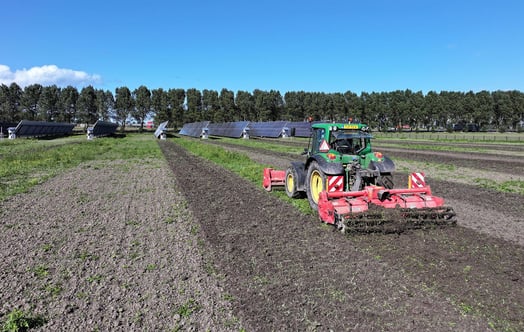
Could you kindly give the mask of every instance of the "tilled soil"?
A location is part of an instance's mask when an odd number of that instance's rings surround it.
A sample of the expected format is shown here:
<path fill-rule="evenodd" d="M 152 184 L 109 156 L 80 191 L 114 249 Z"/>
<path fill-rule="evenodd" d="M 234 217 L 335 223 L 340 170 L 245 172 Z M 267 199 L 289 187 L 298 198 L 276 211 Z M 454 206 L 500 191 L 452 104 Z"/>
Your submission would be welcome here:
<path fill-rule="evenodd" d="M 218 331 L 228 328 L 239 330 L 238 319 L 233 316 L 227 293 L 206 262 L 203 247 L 199 244 L 198 231 L 199 227 L 174 183 L 174 177 L 163 160 L 126 161 L 85 164 L 34 188 L 28 193 L 15 196 L 0 204 L 0 250 L 2 257 L 0 264 L 0 321 L 5 321 L 9 313 L 18 308 L 33 318 L 40 317 L 46 322 L 40 328 L 47 331 L 165 331 L 169 330 Z"/>
<path fill-rule="evenodd" d="M 445 198 L 447 205 L 451 205 L 459 216 L 458 225 L 473 229 L 491 236 L 495 236 L 524 246 L 524 205 L 522 196 L 518 194 L 498 192 L 475 185 L 470 179 L 475 179 L 477 170 L 468 168 L 467 176 L 460 172 L 463 166 L 477 164 L 480 168 L 496 170 L 492 173 L 483 171 L 482 175 L 492 178 L 499 177 L 509 179 L 524 179 L 524 167 L 513 168 L 514 164 L 524 165 L 524 159 L 516 159 L 511 156 L 500 155 L 496 158 L 492 157 L 481 162 L 477 160 L 478 154 L 446 153 L 447 158 L 442 158 L 442 154 L 413 150 L 407 148 L 399 153 L 389 155 L 394 161 L 398 157 L 409 157 L 421 162 L 436 163 L 444 165 L 444 171 L 433 167 L 434 174 L 427 174 L 427 180 L 432 189 L 434 194 Z M 269 165 L 278 169 L 286 169 L 291 161 L 304 160 L 304 157 L 297 154 L 284 154 L 272 151 L 228 143 L 217 140 L 210 140 L 207 144 L 214 144 L 226 149 L 246 154 L 253 160 L 259 163 Z M 408 173 L 396 172 L 393 177 L 397 187 L 407 187 Z M 449 171 L 445 165 L 459 169 L 454 171 Z M 283 140 L 282 144 L 294 144 L 296 143 Z M 445 181 L 437 178 L 445 178 Z"/>
<path fill-rule="evenodd" d="M 172 142 L 161 142 L 162 149 L 195 216 L 201 223 L 202 231 L 215 256 L 214 265 L 225 274 L 226 286 L 234 297 L 233 307 L 249 330 L 415 330 L 450 330 L 470 331 L 511 328 L 523 328 L 524 282 L 521 277 L 524 271 L 524 251 L 519 245 L 482 234 L 465 227 L 408 232 L 398 235 L 377 235 L 347 237 L 321 225 L 315 217 L 302 215 L 293 208 L 233 174 L 196 157 L 192 156 Z M 271 165 L 271 158 L 266 159 L 259 153 L 249 154 L 260 161 Z"/>
<path fill-rule="evenodd" d="M 197 331 L 347 331 L 451 331 L 524 330 L 524 253 L 522 223 L 522 199 L 520 195 L 498 193 L 472 185 L 466 186 L 448 181 L 431 181 L 434 192 L 445 197 L 459 214 L 459 227 L 414 231 L 397 234 L 344 235 L 320 223 L 316 217 L 303 214 L 255 185 L 218 166 L 192 155 L 171 140 L 158 142 L 167 160 L 123 161 L 85 164 L 33 188 L 29 193 L 18 195 L 0 203 L 1 250 L 3 259 L 0 263 L 0 320 L 4 321 L 8 313 L 17 308 L 46 319 L 40 329 L 48 331 L 110 331 L 178 330 Z M 258 162 L 278 166 L 300 158 L 256 150 L 240 149 Z"/>

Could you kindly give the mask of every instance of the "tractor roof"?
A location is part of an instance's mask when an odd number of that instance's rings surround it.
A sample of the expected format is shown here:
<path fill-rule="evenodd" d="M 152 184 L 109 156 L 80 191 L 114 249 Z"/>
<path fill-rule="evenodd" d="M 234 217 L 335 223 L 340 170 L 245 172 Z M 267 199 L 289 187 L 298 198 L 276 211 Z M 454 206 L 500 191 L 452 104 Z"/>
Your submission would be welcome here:
<path fill-rule="evenodd" d="M 366 124 L 358 123 L 316 123 L 311 125 L 313 129 L 324 129 L 332 135 L 339 139 L 350 138 L 372 138 L 372 136 L 369 132 L 369 128 Z"/>
<path fill-rule="evenodd" d="M 360 130 L 367 131 L 369 127 L 365 124 L 361 123 L 314 123 L 313 125 L 312 123 L 312 128 L 320 128 L 329 129 L 335 127 L 338 129 L 347 129 Z"/>
<path fill-rule="evenodd" d="M 336 130 L 338 131 L 332 131 L 331 134 L 334 138 L 338 140 L 343 139 L 350 139 L 369 138 L 373 138 L 373 136 L 367 132 L 359 131 L 358 131 Z"/>

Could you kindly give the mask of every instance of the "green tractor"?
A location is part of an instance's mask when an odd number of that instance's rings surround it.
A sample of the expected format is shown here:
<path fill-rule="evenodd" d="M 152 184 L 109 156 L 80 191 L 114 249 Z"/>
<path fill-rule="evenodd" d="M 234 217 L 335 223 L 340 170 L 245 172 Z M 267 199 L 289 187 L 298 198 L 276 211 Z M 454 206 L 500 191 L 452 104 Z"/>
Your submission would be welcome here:
<path fill-rule="evenodd" d="M 309 146 L 304 151 L 306 162 L 292 162 L 286 171 L 284 180 L 280 181 L 274 170 L 266 181 L 272 179 L 273 185 L 284 184 L 286 192 L 289 197 L 296 198 L 307 196 L 311 207 L 316 211 L 320 193 L 325 190 L 330 191 L 361 191 L 365 186 L 372 185 L 382 186 L 389 189 L 393 188 L 392 173 L 395 169 L 393 161 L 379 152 L 373 152 L 371 142 L 372 136 L 367 125 L 359 123 L 355 124 L 331 123 L 317 123 L 312 125 L 312 135 L 309 142 Z"/>
<path fill-rule="evenodd" d="M 316 123 L 312 126 L 312 132 L 308 147 L 304 150 L 305 162 L 294 162 L 285 170 L 264 169 L 263 187 L 270 192 L 273 186 L 284 186 L 287 195 L 292 198 L 299 198 L 307 196 L 311 208 L 318 211 L 321 220 L 327 223 L 334 224 L 341 230 L 356 229 L 367 231 L 371 230 L 382 229 L 384 225 L 394 223 L 403 224 L 403 228 L 421 228 L 428 224 L 452 224 L 456 223 L 454 210 L 444 206 L 444 199 L 432 195 L 430 188 L 424 182 L 411 184 L 409 189 L 393 189 L 392 173 L 396 170 L 393 161 L 379 152 L 373 152 L 371 142 L 372 136 L 367 125 L 359 123 Z"/>

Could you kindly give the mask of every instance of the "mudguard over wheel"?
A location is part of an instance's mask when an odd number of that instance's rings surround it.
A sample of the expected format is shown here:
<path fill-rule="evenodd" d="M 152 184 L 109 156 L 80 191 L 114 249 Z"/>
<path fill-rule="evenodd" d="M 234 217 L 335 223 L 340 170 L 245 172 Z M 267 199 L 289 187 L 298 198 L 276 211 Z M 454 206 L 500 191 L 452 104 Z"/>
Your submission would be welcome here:
<path fill-rule="evenodd" d="M 286 193 L 290 198 L 301 198 L 303 193 L 302 191 L 297 191 L 298 185 L 298 176 L 295 168 L 291 167 L 289 167 L 286 171 L 285 183 L 285 187 Z"/>
<path fill-rule="evenodd" d="M 324 172 L 320 168 L 317 162 L 313 161 L 310 165 L 308 169 L 307 177 L 306 182 L 306 188 L 308 200 L 310 205 L 313 210 L 318 210 L 318 206 L 319 196 L 321 192 L 325 190 L 326 186 L 326 176 Z"/>

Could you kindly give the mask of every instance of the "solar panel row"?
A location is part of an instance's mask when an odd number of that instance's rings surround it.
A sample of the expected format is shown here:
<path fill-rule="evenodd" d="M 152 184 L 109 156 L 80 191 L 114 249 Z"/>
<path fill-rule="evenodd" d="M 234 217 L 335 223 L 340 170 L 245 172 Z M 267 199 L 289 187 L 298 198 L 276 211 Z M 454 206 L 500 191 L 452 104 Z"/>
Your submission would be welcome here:
<path fill-rule="evenodd" d="M 189 123 L 185 124 L 179 133 L 181 135 L 194 137 L 198 137 L 202 136 L 205 128 L 207 130 L 210 121 L 203 121 L 205 122 L 201 122 Z"/>
<path fill-rule="evenodd" d="M 286 125 L 287 128 L 289 128 L 290 134 L 290 136 L 301 137 L 310 137 L 311 135 L 311 123 L 301 121 L 303 122 L 288 122 Z"/>
<path fill-rule="evenodd" d="M 115 134 L 119 124 L 110 122 L 98 120 L 93 127 L 88 128 L 88 138 L 99 137 L 113 135 Z"/>
<path fill-rule="evenodd" d="M 227 137 L 235 138 L 239 138 L 245 135 L 247 127 L 249 123 L 248 121 L 238 121 L 240 122 L 218 123 L 215 124 L 211 123 L 208 126 L 209 131 L 209 135 Z"/>
<path fill-rule="evenodd" d="M 241 121 L 237 122 L 220 123 L 200 122 L 185 124 L 179 134 L 194 137 L 201 137 L 207 135 L 236 138 L 253 136 L 258 137 L 268 137 L 272 138 L 297 136 L 298 137 L 309 137 L 311 134 L 311 124 L 307 122 L 274 121 L 272 122 L 258 122 Z"/>
<path fill-rule="evenodd" d="M 67 135 L 71 134 L 75 125 L 68 123 L 59 123 L 51 122 L 35 121 L 21 120 L 15 128 L 12 133 L 14 136 L 12 137 L 34 137 L 60 135 Z"/>

